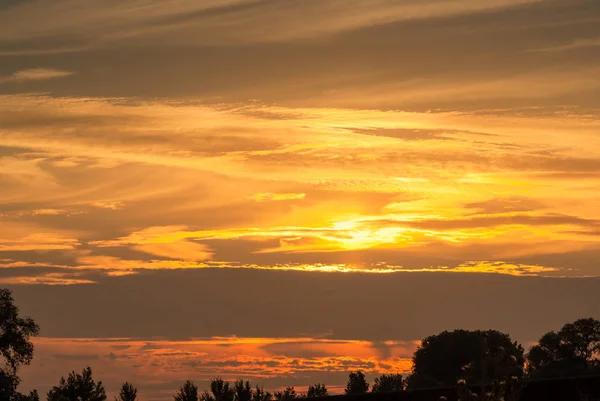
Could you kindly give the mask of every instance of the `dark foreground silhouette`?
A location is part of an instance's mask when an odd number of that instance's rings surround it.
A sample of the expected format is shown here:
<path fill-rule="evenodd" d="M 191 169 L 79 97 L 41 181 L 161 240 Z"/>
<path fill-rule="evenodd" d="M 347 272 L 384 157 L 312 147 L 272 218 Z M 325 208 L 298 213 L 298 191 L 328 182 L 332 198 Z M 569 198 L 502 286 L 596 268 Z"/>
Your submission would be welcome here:
<path fill-rule="evenodd" d="M 297 393 L 293 386 L 271 393 L 260 387 L 253 388 L 248 381 L 238 380 L 232 384 L 219 378 L 211 379 L 209 391 L 201 392 L 192 381 L 186 381 L 174 395 L 174 401 L 287 401 L 306 398 L 333 401 L 341 397 L 346 401 L 564 401 L 600 401 L 600 321 L 589 317 L 565 325 L 558 331 L 545 333 L 526 355 L 521 344 L 512 341 L 509 335 L 495 330 L 461 330 L 447 331 L 425 338 L 413 356 L 412 373 L 405 378 L 399 374 L 380 375 L 370 387 L 362 371 L 350 372 L 344 395 L 330 396 L 325 384 L 319 383 L 309 386 L 306 393 Z M 17 390 L 21 381 L 18 375 L 19 368 L 30 363 L 33 357 L 32 337 L 38 335 L 40 327 L 30 318 L 20 317 L 9 289 L 0 289 L 0 353 L 5 365 L 0 370 L 0 401 L 40 401 L 37 390 L 23 395 Z M 105 401 L 107 397 L 102 381 L 94 381 L 91 367 L 86 367 L 81 373 L 71 372 L 46 394 L 47 401 Z M 137 387 L 127 382 L 122 385 L 116 401 L 137 401 Z"/>

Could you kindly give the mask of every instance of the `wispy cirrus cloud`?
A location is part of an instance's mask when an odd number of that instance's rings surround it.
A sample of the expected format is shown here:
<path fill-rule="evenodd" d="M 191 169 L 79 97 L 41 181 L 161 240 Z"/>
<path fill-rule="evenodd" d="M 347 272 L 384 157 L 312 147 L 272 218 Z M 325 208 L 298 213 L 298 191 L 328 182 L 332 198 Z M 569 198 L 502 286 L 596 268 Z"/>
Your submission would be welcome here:
<path fill-rule="evenodd" d="M 243 239 L 262 242 L 272 239 L 279 240 L 279 247 L 258 249 L 258 252 L 313 252 L 326 251 L 330 252 L 365 249 L 383 246 L 399 247 L 416 246 L 437 241 L 443 241 L 451 243 L 468 243 L 475 240 L 485 238 L 491 239 L 496 238 L 502 241 L 502 237 L 514 231 L 528 231 L 533 238 L 543 235 L 549 238 L 572 238 L 572 227 L 597 228 L 600 223 L 596 220 L 556 214 L 538 214 L 513 212 L 489 215 L 451 216 L 411 216 L 399 214 L 368 216 L 334 222 L 328 226 L 298 227 L 265 227 L 233 228 L 218 230 L 195 231 L 182 227 L 173 226 L 153 227 L 133 233 L 115 240 L 91 241 L 90 244 L 99 247 L 113 247 L 146 244 L 180 243 L 187 240 L 209 241 L 216 240 L 222 241 Z"/>
<path fill-rule="evenodd" d="M 383 262 L 379 271 L 395 271 L 397 266 L 419 269 L 458 265 L 469 260 L 486 260 L 534 266 L 514 259 L 555 252 L 571 253 L 594 248 L 598 222 L 594 200 L 598 156 L 597 118 L 592 115 L 558 113 L 515 116 L 493 109 L 480 114 L 449 112 L 434 113 L 322 108 L 293 108 L 245 104 L 241 114 L 239 105 L 207 105 L 189 101 L 159 100 L 148 102 L 137 99 L 59 98 L 29 95 L 3 95 L 0 140 L 4 154 L 0 170 L 10 190 L 0 194 L 4 209 L 2 217 L 16 223 L 27 222 L 56 240 L 46 244 L 34 238 L 13 242 L 30 234 L 11 233 L 4 245 L 6 251 L 20 249 L 35 253 L 38 248 L 76 252 L 69 265 L 117 276 L 148 270 L 176 270 L 242 266 L 247 268 L 338 272 L 376 270 L 346 261 L 359 254 L 370 263 Z M 426 263 L 404 263 L 405 256 L 428 258 L 434 247 L 444 247 L 444 254 Z M 523 268 L 530 274 L 561 274 L 550 270 L 536 272 L 534 267 Z M 518 274 L 520 268 L 496 267 L 489 269 Z M 272 118 L 291 114 L 295 118 Z"/>
<path fill-rule="evenodd" d="M 8 76 L 0 77 L 0 84 L 5 83 L 11 83 L 9 82 L 19 83 L 31 81 L 40 81 L 67 77 L 74 74 L 73 72 L 54 69 L 42 68 L 33 68 L 18 71 Z"/>
<path fill-rule="evenodd" d="M 4 277 L 0 278 L 0 283 L 4 285 L 40 285 L 63 286 L 69 285 L 92 284 L 96 282 L 90 279 L 79 278 L 71 274 L 49 273 L 35 276 L 21 276 L 17 275 L 9 277 Z"/>
<path fill-rule="evenodd" d="M 118 201 L 99 201 L 97 202 L 93 202 L 92 205 L 93 206 L 100 208 L 113 210 L 117 210 L 123 207 L 124 205 L 122 202 Z"/>
<path fill-rule="evenodd" d="M 199 261 L 208 260 L 212 258 L 214 254 L 208 246 L 199 243 L 188 241 L 166 241 L 162 242 L 146 243 L 133 246 L 132 249 L 138 251 L 167 258 L 190 261 Z"/>
<path fill-rule="evenodd" d="M 257 194 L 253 194 L 250 198 L 258 202 L 277 201 L 297 200 L 301 200 L 305 198 L 307 194 L 301 193 L 261 193 Z"/>
<path fill-rule="evenodd" d="M 540 52 L 560 52 L 587 48 L 592 47 L 596 47 L 600 46 L 600 36 L 595 38 L 587 38 L 577 39 L 565 44 L 562 44 L 534 50 Z"/>
<path fill-rule="evenodd" d="M 418 20 L 475 13 L 536 3 L 541 0 L 494 0 L 484 3 L 468 0 L 462 0 L 451 3 L 438 0 L 429 0 L 420 3 L 398 2 L 387 0 L 367 1 L 361 0 L 355 1 L 349 6 L 347 2 L 337 0 L 324 3 L 316 1 L 292 2 L 283 6 L 275 1 L 263 1 L 233 0 L 217 2 L 211 0 L 197 1 L 181 1 L 174 5 L 167 5 L 158 1 L 136 1 L 127 5 L 114 5 L 108 9 L 99 1 L 93 0 L 83 3 L 72 1 L 59 4 L 46 0 L 33 4 L 25 4 L 5 10 L 0 16 L 0 31 L 7 40 L 17 40 L 60 37 L 67 34 L 76 39 L 68 46 L 59 41 L 56 45 L 57 52 L 77 48 L 101 47 L 123 41 L 148 43 L 152 42 L 183 43 L 199 45 L 232 44 L 243 42 L 275 42 L 317 37 L 360 28 L 400 21 Z M 13 21 L 27 21 L 26 27 Z M 306 24 L 307 17 L 315 24 Z M 41 51 L 34 47 L 33 52 Z"/>
<path fill-rule="evenodd" d="M 77 238 L 77 233 L 63 230 L 52 230 L 46 229 L 30 224 L 25 224 L 3 221 L 2 226 L 3 230 L 0 234 L 0 251 L 8 252 L 9 251 L 39 251 L 62 250 L 72 250 L 79 246 L 80 242 Z"/>

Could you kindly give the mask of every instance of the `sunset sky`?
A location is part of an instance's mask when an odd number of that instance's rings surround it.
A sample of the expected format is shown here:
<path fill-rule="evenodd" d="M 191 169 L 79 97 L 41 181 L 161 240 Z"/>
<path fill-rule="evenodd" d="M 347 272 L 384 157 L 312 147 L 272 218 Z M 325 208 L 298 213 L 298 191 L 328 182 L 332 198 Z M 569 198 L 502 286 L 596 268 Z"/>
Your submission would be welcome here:
<path fill-rule="evenodd" d="M 205 387 L 209 377 L 245 378 L 272 390 L 294 384 L 299 391 L 320 380 L 339 392 L 351 369 L 364 369 L 370 379 L 381 373 L 408 373 L 412 354 L 422 337 L 447 329 L 499 329 L 528 346 L 545 332 L 580 317 L 600 317 L 600 4 L 591 0 L 1 0 L 0 5 L 0 284 L 11 288 L 22 312 L 33 317 L 41 326 L 33 363 L 22 371 L 23 389 L 45 392 L 66 373 L 90 365 L 112 395 L 124 380 L 135 382 L 144 401 L 166 401 L 187 378 Z"/>

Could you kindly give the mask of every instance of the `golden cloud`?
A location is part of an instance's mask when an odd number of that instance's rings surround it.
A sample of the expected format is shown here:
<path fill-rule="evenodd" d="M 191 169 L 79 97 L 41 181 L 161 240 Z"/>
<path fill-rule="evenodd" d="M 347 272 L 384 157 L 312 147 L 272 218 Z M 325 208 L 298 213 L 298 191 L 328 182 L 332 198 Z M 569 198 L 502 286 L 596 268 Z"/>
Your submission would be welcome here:
<path fill-rule="evenodd" d="M 285 193 L 281 194 L 273 193 L 261 193 L 255 194 L 249 198 L 258 202 L 275 201 L 300 200 L 305 198 L 307 194 L 301 193 Z"/>
<path fill-rule="evenodd" d="M 212 259 L 213 254 L 208 246 L 190 241 L 176 241 L 174 242 L 169 242 L 147 243 L 133 246 L 132 249 L 154 255 L 174 259 L 179 259 L 187 261 L 200 261 Z"/>
<path fill-rule="evenodd" d="M 0 238 L 0 251 L 38 251 L 61 250 L 73 250 L 81 244 L 78 239 L 49 232 L 45 233 L 36 233 L 30 234 L 17 238 Z"/>
<path fill-rule="evenodd" d="M 0 194 L 0 202 L 10 208 L 0 214 L 5 235 L 0 235 L 0 251 L 72 251 L 86 246 L 92 253 L 76 253 L 78 268 L 101 269 L 112 275 L 146 269 L 174 269 L 240 266 L 258 268 L 252 261 L 280 257 L 279 269 L 330 271 L 357 271 L 370 269 L 342 263 L 342 256 L 326 255 L 333 263 L 296 263 L 303 255 L 321 253 L 344 255 L 352 253 L 403 252 L 427 257 L 434 246 L 441 246 L 456 261 L 479 259 L 498 261 L 550 253 L 598 249 L 594 236 L 599 223 L 595 199 L 600 156 L 597 133 L 600 123 L 589 116 L 574 125 L 572 115 L 513 116 L 500 113 L 483 115 L 448 112 L 431 113 L 323 108 L 291 108 L 260 105 L 228 105 L 210 106 L 193 102 L 98 98 L 66 98 L 31 95 L 2 95 L 0 105 L 0 146 L 7 150 L 0 171 L 9 189 Z M 502 270 L 519 275 L 521 267 L 450 267 L 458 271 Z M 126 259 L 130 250 L 152 255 L 152 260 Z M 538 271 L 529 262 L 524 272 L 546 275 L 559 272 Z M 30 222 L 20 230 L 13 228 L 24 220 Z M 377 271 L 397 271 L 388 266 Z"/>

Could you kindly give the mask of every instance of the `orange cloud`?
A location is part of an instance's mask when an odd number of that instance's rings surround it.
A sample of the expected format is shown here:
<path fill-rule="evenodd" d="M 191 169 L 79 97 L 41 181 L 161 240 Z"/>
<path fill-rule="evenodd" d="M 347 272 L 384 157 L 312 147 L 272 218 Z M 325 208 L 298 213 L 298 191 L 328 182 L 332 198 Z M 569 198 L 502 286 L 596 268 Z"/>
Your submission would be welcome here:
<path fill-rule="evenodd" d="M 144 376 L 146 380 L 178 380 L 182 377 L 192 377 L 196 380 L 207 380 L 215 376 L 216 371 L 227 380 L 235 380 L 241 377 L 255 381 L 287 376 L 317 375 L 321 372 L 347 374 L 348 371 L 360 369 L 370 374 L 395 373 L 406 373 L 412 368 L 411 357 L 419 342 L 400 342 L 388 341 L 375 345 L 367 341 L 302 338 L 216 338 L 194 339 L 184 341 L 162 340 L 139 340 L 131 339 L 41 338 L 35 339 L 36 349 L 43 357 L 51 353 L 56 360 L 78 360 L 82 363 L 94 361 L 94 369 L 104 373 L 103 381 L 118 379 L 106 369 L 110 368 L 116 372 L 131 371 L 130 366 L 136 366 L 134 376 Z M 45 368 L 34 360 L 32 368 L 28 369 L 26 376 L 41 372 Z M 381 353 L 382 346 L 386 347 L 385 358 Z"/>
<path fill-rule="evenodd" d="M 77 233 L 60 232 L 55 232 L 32 225 L 28 224 L 19 224 L 4 222 L 2 225 L 3 230 L 0 234 L 0 251 L 38 251 L 61 250 L 70 250 L 74 249 L 80 245 L 79 240 L 72 235 Z"/>
<path fill-rule="evenodd" d="M 37 276 L 18 276 L 4 277 L 0 278 L 0 283 L 12 285 L 65 285 L 88 284 L 94 284 L 93 280 L 75 277 L 69 274 L 53 273 L 48 273 Z"/>

